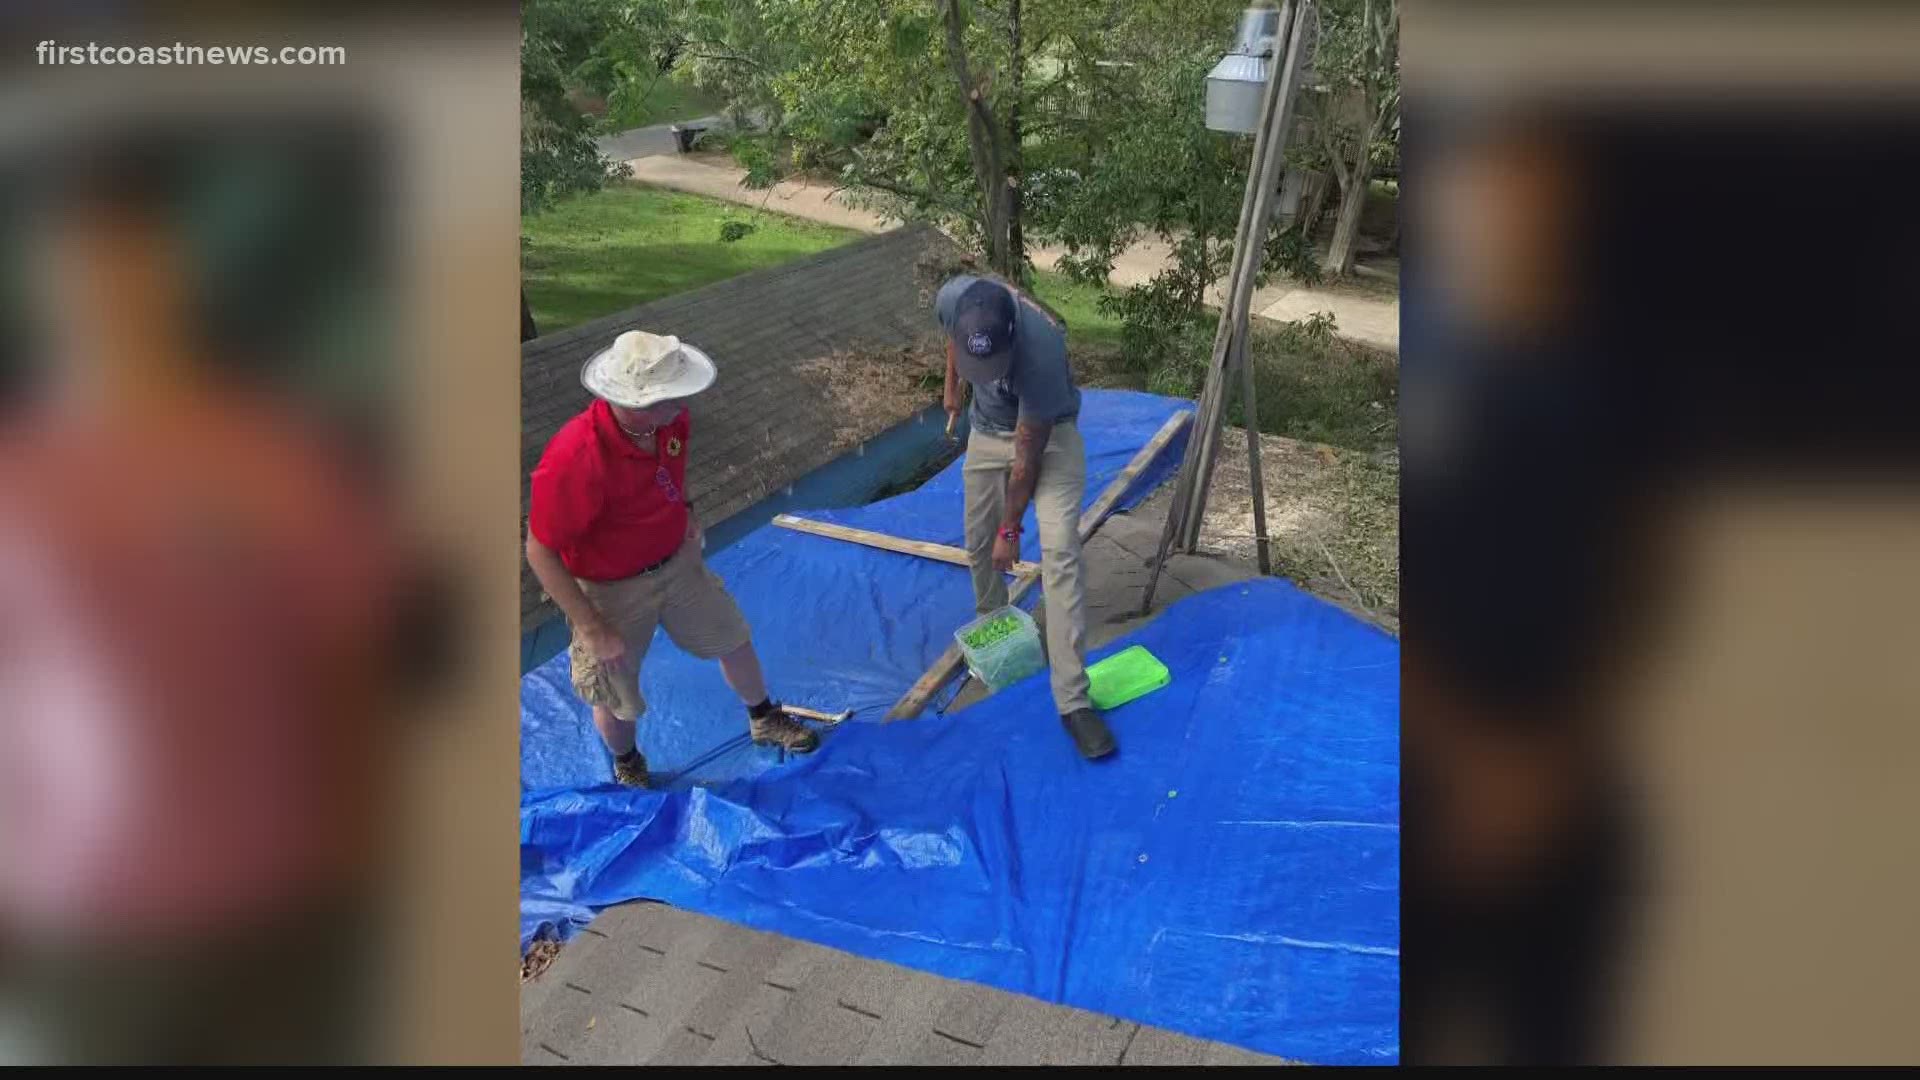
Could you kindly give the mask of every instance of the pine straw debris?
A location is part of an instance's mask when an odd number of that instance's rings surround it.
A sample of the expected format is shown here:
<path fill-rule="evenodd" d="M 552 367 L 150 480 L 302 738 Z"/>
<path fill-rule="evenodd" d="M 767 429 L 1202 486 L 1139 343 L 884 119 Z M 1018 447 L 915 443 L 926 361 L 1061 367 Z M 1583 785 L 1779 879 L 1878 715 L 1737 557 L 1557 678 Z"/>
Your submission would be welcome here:
<path fill-rule="evenodd" d="M 1261 436 L 1267 526 L 1275 572 L 1397 634 L 1399 627 L 1399 463 L 1397 454 L 1348 450 L 1276 436 Z M 1202 547 L 1250 564 L 1257 556 L 1244 431 L 1224 431 L 1202 526 Z"/>
<path fill-rule="evenodd" d="M 536 979 L 549 968 L 561 949 L 561 943 L 552 939 L 542 938 L 531 943 L 522 960 L 521 982 L 525 983 Z"/>
<path fill-rule="evenodd" d="M 848 449 L 878 435 L 940 401 L 944 377 L 943 358 L 931 345 L 881 350 L 842 350 L 796 363 L 797 371 L 822 387 L 838 414 L 831 447 L 836 450 Z"/>

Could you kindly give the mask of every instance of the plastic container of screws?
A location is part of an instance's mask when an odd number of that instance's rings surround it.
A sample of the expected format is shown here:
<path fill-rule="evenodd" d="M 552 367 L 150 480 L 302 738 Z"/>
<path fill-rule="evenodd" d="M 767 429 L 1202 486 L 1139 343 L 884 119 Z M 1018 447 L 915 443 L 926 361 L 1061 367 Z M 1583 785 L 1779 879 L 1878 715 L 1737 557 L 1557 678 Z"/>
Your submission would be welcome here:
<path fill-rule="evenodd" d="M 1018 607 L 1008 606 L 975 618 L 954 633 L 971 674 L 996 692 L 1044 669 L 1046 660 L 1037 625 L 1032 617 Z"/>

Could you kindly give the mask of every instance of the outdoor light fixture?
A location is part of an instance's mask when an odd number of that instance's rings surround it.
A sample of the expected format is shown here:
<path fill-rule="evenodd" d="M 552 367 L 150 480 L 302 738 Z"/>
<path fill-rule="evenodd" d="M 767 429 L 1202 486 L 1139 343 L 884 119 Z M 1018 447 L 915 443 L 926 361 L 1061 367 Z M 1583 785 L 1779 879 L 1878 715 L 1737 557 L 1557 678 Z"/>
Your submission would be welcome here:
<path fill-rule="evenodd" d="M 1268 79 L 1277 67 L 1276 40 L 1280 30 L 1281 10 L 1276 6 L 1248 8 L 1243 12 L 1235 44 L 1208 74 L 1204 123 L 1211 130 L 1242 135 L 1254 133 L 1259 125 L 1263 89 Z"/>

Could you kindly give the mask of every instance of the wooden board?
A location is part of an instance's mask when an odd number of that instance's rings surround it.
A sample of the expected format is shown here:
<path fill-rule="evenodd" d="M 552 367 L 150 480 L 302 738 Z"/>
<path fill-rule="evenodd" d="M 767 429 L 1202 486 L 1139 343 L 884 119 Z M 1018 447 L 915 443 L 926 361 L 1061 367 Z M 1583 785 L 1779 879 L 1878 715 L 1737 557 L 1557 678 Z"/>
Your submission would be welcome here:
<path fill-rule="evenodd" d="M 1138 478 L 1166 447 L 1193 419 L 1193 410 L 1183 410 L 1168 420 L 1103 491 L 1094 504 L 1083 513 L 1079 532 L 1083 542 L 1093 535 Z M 959 674 L 965 660 L 957 643 L 950 643 L 935 663 L 895 704 L 886 716 L 889 721 L 917 716 L 936 693 Z M 1009 588 L 1009 604 L 1017 603 L 1040 579 L 1037 570 L 1019 576 Z"/>
<path fill-rule="evenodd" d="M 772 519 L 774 524 L 792 530 L 851 542 L 904 554 L 913 555 L 965 567 L 970 565 L 970 558 L 965 550 L 957 547 L 901 538 L 877 532 L 781 514 Z M 1030 562 L 1015 562 L 1012 572 L 1017 574 L 1038 573 L 1038 565 Z"/>

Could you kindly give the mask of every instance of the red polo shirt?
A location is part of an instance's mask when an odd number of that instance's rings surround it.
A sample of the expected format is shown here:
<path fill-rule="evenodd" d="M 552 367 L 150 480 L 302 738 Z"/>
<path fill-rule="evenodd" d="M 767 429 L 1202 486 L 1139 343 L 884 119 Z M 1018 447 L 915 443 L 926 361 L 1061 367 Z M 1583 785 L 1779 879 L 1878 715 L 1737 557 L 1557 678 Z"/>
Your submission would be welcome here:
<path fill-rule="evenodd" d="M 651 449 L 636 444 L 620 427 L 608 403 L 598 400 L 570 421 L 552 438 L 532 476 L 529 529 L 540 542 L 555 551 L 574 577 L 597 581 L 621 580 L 668 559 L 685 540 L 689 514 L 684 502 L 687 446 L 691 423 L 684 409 L 676 419 L 656 431 Z"/>

